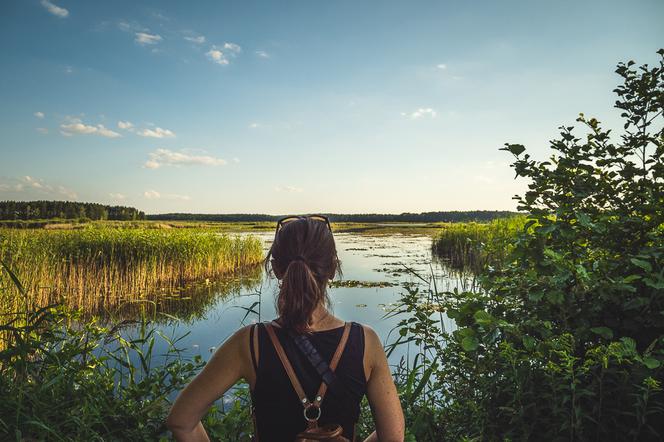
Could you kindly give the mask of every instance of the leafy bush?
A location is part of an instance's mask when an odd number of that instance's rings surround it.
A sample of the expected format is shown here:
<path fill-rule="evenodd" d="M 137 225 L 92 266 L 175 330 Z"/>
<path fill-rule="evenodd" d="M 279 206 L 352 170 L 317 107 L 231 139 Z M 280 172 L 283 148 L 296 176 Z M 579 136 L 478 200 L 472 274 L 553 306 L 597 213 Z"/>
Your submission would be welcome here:
<path fill-rule="evenodd" d="M 176 346 L 184 336 L 174 339 L 162 334 L 143 316 L 141 321 L 125 321 L 113 327 L 102 326 L 93 319 L 83 318 L 81 311 L 73 311 L 59 304 L 40 308 L 30 307 L 10 315 L 3 315 L 0 325 L 0 404 L 0 440 L 169 440 L 169 433 L 163 424 L 171 405 L 170 398 L 185 386 L 204 364 L 200 355 L 188 360 Z M 204 423 L 215 440 L 236 441 L 249 440 L 252 429 L 247 405 L 249 392 L 246 384 L 238 384 L 232 393 L 211 408 L 204 418 Z M 153 351 L 157 337 L 167 342 L 166 354 L 155 365 Z M 16 275 L 1 261 L 0 271 L 5 270 L 23 297 L 27 295 Z M 123 330 L 123 326 L 132 327 L 131 331 Z"/>
<path fill-rule="evenodd" d="M 459 270 L 469 270 L 475 272 L 483 272 L 487 266 L 493 266 L 505 260 L 507 255 L 511 252 L 513 240 L 518 232 L 522 230 L 528 220 L 526 216 L 518 215 L 507 218 L 499 218 L 486 223 L 466 222 L 449 224 L 443 227 L 434 238 L 432 246 L 432 251 L 436 257 L 441 258 L 451 268 Z"/>
<path fill-rule="evenodd" d="M 548 162 L 533 161 L 520 144 L 507 144 L 504 149 L 515 156 L 514 171 L 530 181 L 527 193 L 517 198 L 520 211 L 528 212 L 530 219 L 514 239 L 508 257 L 480 277 L 480 291 L 437 293 L 435 288 L 419 293 L 412 289 L 404 296 L 400 311 L 429 312 L 400 322 L 402 340 L 419 344 L 421 358 L 416 363 L 434 369 L 415 370 L 420 379 L 428 378 L 422 391 L 439 391 L 427 399 L 437 418 L 432 420 L 437 437 L 431 438 L 428 428 L 415 437 L 419 440 L 655 440 L 664 439 L 664 395 L 662 391 L 664 355 L 664 87 L 664 50 L 660 50 L 658 66 L 634 68 L 634 62 L 620 63 L 616 71 L 624 81 L 615 90 L 625 123 L 619 142 L 614 143 L 598 121 L 581 115 L 578 120 L 589 132 L 578 138 L 573 127 L 561 127 L 560 138 L 551 142 L 554 153 Z M 439 305 L 456 323 L 459 329 L 430 340 L 432 294 L 442 297 Z M 417 413 L 427 401 L 418 397 L 406 414 Z"/>

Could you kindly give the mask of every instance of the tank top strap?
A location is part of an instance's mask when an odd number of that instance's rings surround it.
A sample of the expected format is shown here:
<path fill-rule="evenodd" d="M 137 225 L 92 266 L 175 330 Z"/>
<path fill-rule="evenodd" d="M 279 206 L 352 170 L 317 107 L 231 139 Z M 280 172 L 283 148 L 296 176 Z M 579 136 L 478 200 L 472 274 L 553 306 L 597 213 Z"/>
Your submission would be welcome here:
<path fill-rule="evenodd" d="M 258 369 L 258 367 L 256 359 L 254 343 L 254 339 L 255 329 L 257 328 L 258 324 L 253 324 L 250 329 L 249 343 L 250 351 L 252 362 L 252 364 L 254 368 L 254 371 L 257 375 Z"/>

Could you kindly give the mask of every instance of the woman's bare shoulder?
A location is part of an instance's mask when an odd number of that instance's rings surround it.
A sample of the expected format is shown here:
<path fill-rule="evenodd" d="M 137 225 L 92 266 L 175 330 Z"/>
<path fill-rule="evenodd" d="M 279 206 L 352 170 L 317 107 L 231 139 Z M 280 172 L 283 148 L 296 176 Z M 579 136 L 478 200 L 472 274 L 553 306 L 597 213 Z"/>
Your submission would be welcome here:
<path fill-rule="evenodd" d="M 357 323 L 362 327 L 364 334 L 365 338 L 365 342 L 370 345 L 374 345 L 378 344 L 378 345 L 382 350 L 382 345 L 379 337 L 377 333 L 370 325 L 362 323 Z"/>
<path fill-rule="evenodd" d="M 363 362 L 365 374 L 365 378 L 368 380 L 377 364 L 385 357 L 384 349 L 381 341 L 375 330 L 369 325 L 360 323 L 364 334 L 364 355 Z"/>

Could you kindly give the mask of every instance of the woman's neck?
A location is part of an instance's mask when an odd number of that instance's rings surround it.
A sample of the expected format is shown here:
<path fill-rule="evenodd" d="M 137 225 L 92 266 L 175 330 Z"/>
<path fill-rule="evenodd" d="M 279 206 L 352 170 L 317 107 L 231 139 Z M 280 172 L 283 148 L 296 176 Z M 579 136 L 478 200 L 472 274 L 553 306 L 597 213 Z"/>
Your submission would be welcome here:
<path fill-rule="evenodd" d="M 323 305 L 319 305 L 312 313 L 312 319 L 310 327 L 312 331 L 323 331 L 339 327 L 344 325 L 344 321 L 336 317 L 331 313 Z M 278 320 L 277 324 L 281 325 Z"/>
<path fill-rule="evenodd" d="M 312 314 L 311 329 L 314 331 L 318 331 L 330 329 L 343 325 L 343 321 L 336 317 L 328 311 L 329 310 L 322 305 L 319 305 Z"/>

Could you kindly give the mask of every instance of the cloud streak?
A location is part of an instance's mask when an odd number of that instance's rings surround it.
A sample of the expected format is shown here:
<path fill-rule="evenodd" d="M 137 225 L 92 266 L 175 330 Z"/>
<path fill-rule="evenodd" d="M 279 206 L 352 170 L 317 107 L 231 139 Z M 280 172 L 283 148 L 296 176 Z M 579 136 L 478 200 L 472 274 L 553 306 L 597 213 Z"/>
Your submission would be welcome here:
<path fill-rule="evenodd" d="M 42 179 L 41 179 L 26 175 L 22 177 L 8 180 L 9 181 L 0 182 L 0 192 L 29 193 L 35 193 L 41 195 L 45 195 L 63 197 L 70 199 L 77 199 L 77 193 L 61 185 L 52 185 L 47 183 Z"/>
<path fill-rule="evenodd" d="M 69 13 L 67 9 L 60 7 L 54 4 L 48 0 L 41 0 L 41 5 L 50 13 L 58 17 L 63 18 L 68 17 Z"/>
<path fill-rule="evenodd" d="M 437 112 L 431 108 L 420 108 L 410 113 L 402 112 L 401 115 L 405 116 L 411 119 L 419 119 L 423 117 L 429 117 L 433 119 L 437 116 Z"/>
<path fill-rule="evenodd" d="M 227 164 L 227 161 L 223 159 L 206 155 L 193 155 L 183 151 L 178 152 L 160 148 L 153 152 L 149 153 L 149 158 L 144 165 L 145 168 L 152 169 L 157 169 L 164 166 L 222 166 Z"/>
<path fill-rule="evenodd" d="M 153 45 L 159 43 L 162 39 L 161 35 L 156 34 L 152 34 L 145 32 L 135 32 L 135 42 L 143 46 L 148 45 Z"/>
<path fill-rule="evenodd" d="M 60 125 L 60 131 L 63 136 L 84 135 L 96 135 L 108 138 L 114 138 L 121 137 L 119 133 L 107 128 L 101 124 L 95 125 L 97 126 L 84 124 L 81 120 L 74 118 L 76 119 L 71 119 L 69 123 L 63 124 Z"/>
<path fill-rule="evenodd" d="M 175 133 L 170 130 L 157 127 L 154 129 L 144 129 L 137 132 L 137 134 L 144 137 L 159 138 L 170 138 L 175 137 Z"/>
<path fill-rule="evenodd" d="M 206 42 L 206 40 L 205 36 L 201 35 L 199 36 L 185 36 L 184 39 L 185 40 L 195 44 L 202 44 Z"/>

